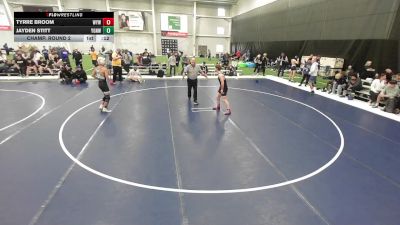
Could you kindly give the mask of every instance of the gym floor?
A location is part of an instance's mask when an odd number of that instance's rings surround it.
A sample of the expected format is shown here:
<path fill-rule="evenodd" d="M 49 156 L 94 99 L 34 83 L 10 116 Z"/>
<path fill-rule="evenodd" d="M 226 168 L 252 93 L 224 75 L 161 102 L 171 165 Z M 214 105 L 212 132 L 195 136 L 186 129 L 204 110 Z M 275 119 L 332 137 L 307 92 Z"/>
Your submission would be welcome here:
<path fill-rule="evenodd" d="M 228 96 L 232 106 L 232 115 L 228 117 L 221 112 L 212 111 L 218 82 L 214 79 L 199 80 L 199 105 L 194 107 L 187 97 L 186 81 L 180 80 L 149 80 L 142 84 L 124 82 L 111 87 L 112 96 L 110 105 L 111 113 L 100 113 L 98 107 L 102 94 L 94 80 L 86 86 L 64 86 L 52 81 L 0 82 L 0 102 L 2 106 L 2 118 L 0 123 L 0 220 L 2 225 L 269 225 L 289 224 L 304 225 L 336 224 L 341 225 L 398 225 L 400 220 L 400 123 L 345 104 L 266 79 L 229 80 Z"/>

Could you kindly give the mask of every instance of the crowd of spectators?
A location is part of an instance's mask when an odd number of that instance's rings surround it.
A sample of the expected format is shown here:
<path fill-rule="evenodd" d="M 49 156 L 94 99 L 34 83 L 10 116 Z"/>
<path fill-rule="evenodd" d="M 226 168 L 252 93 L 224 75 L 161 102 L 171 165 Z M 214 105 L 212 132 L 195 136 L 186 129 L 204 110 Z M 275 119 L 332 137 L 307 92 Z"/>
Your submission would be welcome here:
<path fill-rule="evenodd" d="M 355 69 L 350 65 L 344 71 L 338 71 L 332 76 L 327 76 L 323 78 L 327 80 L 326 86 L 321 90 L 340 97 L 346 97 L 350 100 L 357 96 L 368 87 L 367 92 L 369 96 L 368 104 L 374 108 L 380 107 L 383 111 L 400 114 L 400 73 L 396 75 L 393 71 L 389 68 L 379 72 L 374 69 L 372 60 L 368 60 L 362 68 Z M 289 81 L 294 82 L 295 71 L 302 75 L 299 85 L 311 86 L 311 93 L 314 93 L 313 87 L 316 82 L 310 82 L 311 74 L 311 70 L 313 63 L 312 61 L 314 57 L 318 66 L 318 72 L 320 69 L 320 55 L 311 55 L 302 62 L 295 56 L 291 59 L 283 52 L 274 60 L 268 59 L 266 53 L 256 55 L 253 60 L 255 67 L 254 71 L 256 75 L 262 70 L 264 75 L 265 68 L 269 66 L 278 72 L 277 77 L 283 77 L 286 70 L 289 69 Z M 242 60 L 246 60 L 250 61 L 250 53 L 241 54 L 238 50 L 233 56 Z"/>

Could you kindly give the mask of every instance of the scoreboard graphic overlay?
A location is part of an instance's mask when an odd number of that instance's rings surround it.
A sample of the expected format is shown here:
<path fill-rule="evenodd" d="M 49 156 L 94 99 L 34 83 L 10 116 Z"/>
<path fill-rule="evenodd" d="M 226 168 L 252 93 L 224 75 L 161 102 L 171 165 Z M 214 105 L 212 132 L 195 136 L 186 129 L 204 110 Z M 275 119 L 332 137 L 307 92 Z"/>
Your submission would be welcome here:
<path fill-rule="evenodd" d="M 17 42 L 114 42 L 114 12 L 14 12 L 14 41 Z"/>

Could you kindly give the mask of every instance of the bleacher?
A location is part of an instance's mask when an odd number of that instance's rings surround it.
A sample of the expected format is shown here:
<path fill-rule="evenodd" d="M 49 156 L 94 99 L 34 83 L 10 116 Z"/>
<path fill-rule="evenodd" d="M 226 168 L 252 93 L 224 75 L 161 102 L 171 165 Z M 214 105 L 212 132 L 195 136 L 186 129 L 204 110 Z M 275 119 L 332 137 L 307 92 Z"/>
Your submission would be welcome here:
<path fill-rule="evenodd" d="M 141 74 L 144 75 L 156 75 L 154 74 L 150 74 L 150 71 L 154 71 L 156 74 L 160 67 L 159 65 L 153 65 L 155 64 L 148 66 L 130 66 L 130 68 L 138 68 Z M 210 76 L 214 76 L 218 75 L 216 73 L 215 64 L 206 64 L 206 65 L 208 68 L 208 74 L 206 74 Z M 166 64 L 162 64 L 161 68 L 164 72 L 165 76 L 167 73 L 168 68 Z M 225 69 L 221 70 L 226 76 L 229 76 L 229 70 Z M 241 70 L 236 70 L 237 76 L 239 76 L 243 74 L 243 71 Z M 123 74 L 127 74 L 124 70 Z"/>
<path fill-rule="evenodd" d="M 370 90 L 370 86 L 372 82 L 373 81 L 367 80 L 362 79 L 362 81 L 361 79 L 363 89 L 359 91 L 356 91 L 355 93 L 356 97 L 360 99 L 365 101 L 369 101 L 370 93 L 369 94 Z"/>
<path fill-rule="evenodd" d="M 35 76 L 58 76 L 58 74 L 59 70 L 57 70 L 53 69 L 54 73 L 51 74 L 46 72 L 46 73 L 39 74 L 38 72 L 38 74 L 32 73 L 28 76 L 30 77 Z M 0 76 L 21 76 L 21 74 L 20 73 L 12 72 L 10 73 L 6 72 L 2 72 L 1 74 L 0 72 Z"/>

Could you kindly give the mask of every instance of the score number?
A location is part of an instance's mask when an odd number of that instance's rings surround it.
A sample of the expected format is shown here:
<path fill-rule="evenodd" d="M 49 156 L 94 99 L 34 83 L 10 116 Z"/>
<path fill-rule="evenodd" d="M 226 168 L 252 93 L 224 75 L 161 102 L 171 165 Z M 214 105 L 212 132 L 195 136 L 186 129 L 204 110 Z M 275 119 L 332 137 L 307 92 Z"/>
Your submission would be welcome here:
<path fill-rule="evenodd" d="M 114 18 L 103 18 L 103 26 L 114 26 Z"/>
<path fill-rule="evenodd" d="M 103 18 L 103 34 L 114 34 L 114 18 Z"/>

